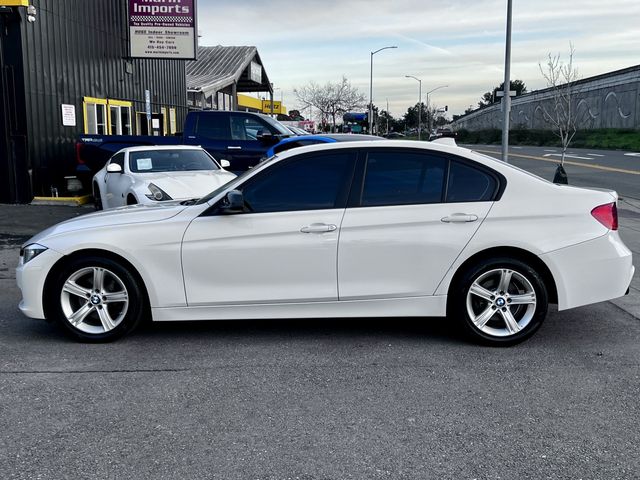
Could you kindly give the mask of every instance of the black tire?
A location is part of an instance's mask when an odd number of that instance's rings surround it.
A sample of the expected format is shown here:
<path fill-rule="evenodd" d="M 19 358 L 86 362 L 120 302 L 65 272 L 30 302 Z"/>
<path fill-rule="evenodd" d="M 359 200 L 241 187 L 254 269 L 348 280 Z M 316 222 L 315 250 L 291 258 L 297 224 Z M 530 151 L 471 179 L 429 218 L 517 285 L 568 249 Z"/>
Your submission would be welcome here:
<path fill-rule="evenodd" d="M 513 258 L 503 257 L 484 260 L 469 266 L 456 279 L 449 292 L 448 305 L 448 316 L 457 322 L 464 334 L 472 341 L 491 346 L 504 347 L 517 344 L 532 336 L 540 327 L 546 317 L 548 306 L 548 293 L 543 279 L 532 267 L 523 261 Z M 506 292 L 502 291 L 500 282 L 504 279 L 511 279 Z M 478 284 L 486 290 L 477 289 Z M 474 293 L 469 292 L 474 284 Z M 487 293 L 494 294 L 486 298 Z M 519 304 L 520 301 L 529 303 Z M 472 312 L 476 321 L 471 317 Z"/>
<path fill-rule="evenodd" d="M 103 210 L 102 199 L 101 199 L 99 187 L 95 184 L 94 185 L 93 189 L 94 203 L 94 207 L 96 211 L 98 211 Z"/>
<path fill-rule="evenodd" d="M 127 196 L 127 200 L 126 204 L 129 205 L 135 205 L 139 203 L 135 197 L 136 196 L 134 196 L 130 194 Z"/>
<path fill-rule="evenodd" d="M 72 259 L 54 272 L 52 278 L 47 281 L 47 295 L 45 299 L 45 314 L 47 319 L 56 321 L 68 335 L 79 341 L 96 343 L 112 341 L 134 330 L 140 323 L 146 310 L 146 297 L 137 277 L 126 267 L 120 263 L 111 259 L 92 255 Z M 67 291 L 62 292 L 66 282 L 72 279 L 80 288 L 79 292 L 89 291 L 85 297 L 76 292 L 71 294 Z M 103 271 L 100 292 L 93 290 L 94 283 L 89 281 L 89 276 L 95 281 L 95 271 Z M 84 318 L 76 327 L 71 323 L 70 314 L 78 313 L 82 309 L 88 309 L 88 314 L 76 316 Z M 112 323 L 107 331 L 103 318 L 104 314 Z M 124 294 L 125 300 L 116 300 L 115 296 Z M 114 297 L 113 302 L 108 299 L 110 295 Z M 95 304 L 95 297 L 100 297 Z"/>

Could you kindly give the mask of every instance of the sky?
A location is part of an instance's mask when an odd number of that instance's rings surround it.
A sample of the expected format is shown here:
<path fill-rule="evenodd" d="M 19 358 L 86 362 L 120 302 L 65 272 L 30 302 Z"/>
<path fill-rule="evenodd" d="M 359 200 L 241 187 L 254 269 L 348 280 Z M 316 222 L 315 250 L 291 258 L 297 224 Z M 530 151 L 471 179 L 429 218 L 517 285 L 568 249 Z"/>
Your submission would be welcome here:
<path fill-rule="evenodd" d="M 390 113 L 397 118 L 418 101 L 418 82 L 404 77 L 410 74 L 422 80 L 423 103 L 427 91 L 448 84 L 430 95 L 431 103 L 440 107 L 449 106 L 449 114 L 460 114 L 471 105 L 476 105 L 483 93 L 500 84 L 504 77 L 506 0 L 368 0 L 306 0 L 198 0 L 198 14 L 200 45 L 256 45 L 270 81 L 274 84 L 276 101 L 282 98 L 287 109 L 300 107 L 293 90 L 312 81 L 317 83 L 338 82 L 344 75 L 369 99 L 370 53 L 382 47 L 396 45 L 397 49 L 383 50 L 373 56 L 373 102 L 384 110 L 388 101 Z M 513 0 L 513 18 L 511 79 L 523 79 L 529 91 L 546 87 L 538 65 L 551 53 L 567 57 L 570 43 L 575 46 L 574 64 L 582 78 L 640 64 L 640 0 Z"/>

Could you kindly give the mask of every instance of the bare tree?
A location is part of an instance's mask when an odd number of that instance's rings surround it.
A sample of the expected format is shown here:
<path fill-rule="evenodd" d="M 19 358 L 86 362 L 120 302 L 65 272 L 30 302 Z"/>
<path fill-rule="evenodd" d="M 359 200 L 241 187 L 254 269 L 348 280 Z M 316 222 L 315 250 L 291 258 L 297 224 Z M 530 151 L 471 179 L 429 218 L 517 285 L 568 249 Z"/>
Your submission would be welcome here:
<path fill-rule="evenodd" d="M 570 44 L 568 63 L 562 62 L 560 54 L 554 55 L 548 54 L 546 65 L 539 64 L 540 70 L 548 85 L 552 90 L 552 112 L 542 108 L 543 118 L 552 128 L 554 132 L 560 139 L 562 147 L 562 154 L 560 164 L 556 173 L 556 178 L 559 172 L 563 173 L 566 180 L 566 173 L 563 168 L 566 152 L 577 130 L 576 99 L 575 83 L 578 79 L 578 70 L 573 66 L 574 46 Z"/>
<path fill-rule="evenodd" d="M 320 114 L 323 119 L 331 119 L 334 131 L 336 127 L 336 120 L 338 116 L 352 110 L 359 108 L 363 108 L 366 104 L 365 96 L 354 87 L 351 84 L 344 75 L 341 81 L 336 83 L 328 82 L 324 85 L 319 85 L 312 81 L 303 87 L 294 89 L 294 92 L 299 102 L 304 105 L 302 109 L 311 106 L 319 110 Z"/>

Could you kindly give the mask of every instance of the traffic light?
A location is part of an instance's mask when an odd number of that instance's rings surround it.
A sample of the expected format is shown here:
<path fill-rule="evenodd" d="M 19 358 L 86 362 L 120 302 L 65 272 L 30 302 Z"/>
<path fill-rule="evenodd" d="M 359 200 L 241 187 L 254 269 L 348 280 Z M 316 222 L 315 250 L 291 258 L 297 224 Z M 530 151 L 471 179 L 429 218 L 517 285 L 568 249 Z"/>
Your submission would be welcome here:
<path fill-rule="evenodd" d="M 448 111 L 448 106 L 445 106 L 445 110 L 444 108 L 445 112 Z"/>

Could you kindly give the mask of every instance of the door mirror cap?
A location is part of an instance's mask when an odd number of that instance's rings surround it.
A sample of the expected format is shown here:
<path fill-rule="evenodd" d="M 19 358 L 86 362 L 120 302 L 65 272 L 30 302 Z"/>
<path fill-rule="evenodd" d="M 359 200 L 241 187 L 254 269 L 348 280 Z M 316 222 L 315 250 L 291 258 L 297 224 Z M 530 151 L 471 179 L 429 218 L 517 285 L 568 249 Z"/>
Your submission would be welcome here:
<path fill-rule="evenodd" d="M 274 143 L 277 141 L 277 137 L 274 136 L 270 131 L 266 130 L 262 129 L 264 130 L 259 130 L 256 135 L 256 138 L 263 143 L 269 144 Z"/>
<path fill-rule="evenodd" d="M 244 211 L 244 201 L 242 192 L 238 190 L 230 190 L 226 195 L 223 201 L 221 206 L 222 210 L 228 213 L 239 213 Z"/>
<path fill-rule="evenodd" d="M 119 164 L 113 163 L 108 164 L 106 170 L 108 173 L 122 173 L 122 168 Z"/>
<path fill-rule="evenodd" d="M 224 168 L 228 168 L 232 165 L 231 164 L 229 160 L 222 159 L 220 162 L 221 167 Z"/>

